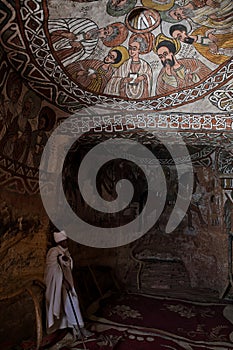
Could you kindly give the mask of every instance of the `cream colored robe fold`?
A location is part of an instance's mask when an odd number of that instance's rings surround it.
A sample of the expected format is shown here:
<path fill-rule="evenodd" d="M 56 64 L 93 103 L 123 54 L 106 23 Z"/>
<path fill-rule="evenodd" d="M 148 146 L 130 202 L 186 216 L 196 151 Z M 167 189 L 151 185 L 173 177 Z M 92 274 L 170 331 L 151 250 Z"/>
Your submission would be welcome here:
<path fill-rule="evenodd" d="M 77 326 L 77 324 L 67 292 L 63 284 L 63 274 L 72 286 L 72 290 L 69 292 L 73 303 L 80 327 L 82 328 L 84 324 L 80 310 L 78 298 L 74 287 L 72 274 L 73 262 L 68 249 L 65 249 L 58 245 L 50 249 L 47 254 L 46 261 L 45 277 L 46 291 L 46 304 L 47 326 L 48 334 L 58 329 Z M 69 258 L 69 262 L 64 262 L 61 257 L 65 255 Z"/>

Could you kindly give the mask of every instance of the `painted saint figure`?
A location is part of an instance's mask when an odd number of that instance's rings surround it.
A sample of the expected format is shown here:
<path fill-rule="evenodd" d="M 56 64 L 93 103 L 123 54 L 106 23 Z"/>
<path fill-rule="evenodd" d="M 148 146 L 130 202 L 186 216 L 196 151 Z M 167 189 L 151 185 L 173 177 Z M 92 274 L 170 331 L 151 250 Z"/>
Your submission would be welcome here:
<path fill-rule="evenodd" d="M 134 8 L 137 2 L 137 0 L 108 0 L 106 10 L 108 14 L 115 17 L 122 16 L 129 12 L 130 10 Z"/>
<path fill-rule="evenodd" d="M 22 92 L 22 81 L 20 78 L 19 74 L 18 74 L 14 71 L 9 74 L 6 85 L 6 90 L 7 98 L 6 100 L 4 94 L 0 94 L 0 140 L 2 139 L 13 120 L 19 113 L 18 106 L 19 108 L 19 102 L 20 96 Z"/>
<path fill-rule="evenodd" d="M 124 97 L 137 99 L 138 98 L 146 98 L 151 95 L 152 81 L 152 70 L 149 64 L 144 60 L 139 57 L 140 54 L 147 53 L 151 50 L 153 43 L 153 35 L 150 33 L 146 33 L 142 34 L 135 34 L 130 37 L 129 42 L 129 49 L 128 49 L 130 58 L 122 64 L 114 74 L 108 83 L 103 93 Z"/>
<path fill-rule="evenodd" d="M 179 51 L 179 47 L 178 43 L 174 40 L 170 40 L 162 35 L 157 36 L 157 43 L 155 46 L 155 51 L 160 59 L 163 66 L 159 74 L 157 82 L 156 90 L 156 94 L 165 94 L 177 90 L 182 89 L 197 83 L 208 76 L 212 71 L 203 63 L 200 60 L 191 58 L 177 59 L 175 55 Z"/>
<path fill-rule="evenodd" d="M 37 129 L 32 132 L 31 137 L 30 153 L 29 154 L 28 160 L 30 164 L 37 168 L 38 166 L 39 168 L 41 158 L 43 151 L 48 139 L 48 137 L 47 133 L 52 130 L 55 124 L 56 120 L 56 115 L 54 111 L 49 107 L 47 106 L 43 106 L 39 114 L 38 118 L 38 122 Z"/>
<path fill-rule="evenodd" d="M 8 157 L 11 157 L 15 160 L 24 163 L 28 162 L 27 161 L 31 143 L 32 131 L 32 127 L 29 120 L 37 117 L 40 108 L 41 102 L 41 98 L 31 91 L 27 91 L 23 98 L 22 105 L 22 109 L 20 113 L 15 117 L 10 125 L 1 141 L 0 146 L 4 155 Z"/>
<path fill-rule="evenodd" d="M 105 46 L 112 47 L 121 44 L 127 37 L 128 31 L 124 24 L 119 22 L 113 23 L 103 28 L 99 28 L 96 23 L 86 18 L 69 18 L 65 19 L 48 20 L 48 27 L 54 49 L 62 64 L 66 67 L 70 64 L 79 60 L 88 58 L 94 51 L 100 38 Z"/>
<path fill-rule="evenodd" d="M 175 5 L 169 10 L 167 12 L 161 13 L 162 19 L 165 20 L 167 19 L 168 22 L 178 22 L 182 20 L 187 18 L 196 24 L 203 25 L 210 28 L 221 29 L 228 29 L 231 33 L 233 23 L 232 19 L 233 13 L 233 0 L 218 0 L 211 3 L 211 6 L 206 4 L 200 7 L 195 7 L 192 2 L 190 2 L 184 6 Z"/>
<path fill-rule="evenodd" d="M 233 55 L 233 47 L 232 34 L 228 33 L 224 33 L 224 29 L 219 31 L 202 26 L 193 31 L 191 34 L 188 34 L 187 27 L 181 24 L 175 24 L 170 27 L 170 34 L 173 38 L 190 45 L 193 45 L 198 52 L 204 57 L 216 64 L 220 64 L 224 62 L 229 59 L 229 57 Z"/>
<path fill-rule="evenodd" d="M 69 65 L 67 69 L 72 76 L 74 80 L 78 83 L 84 88 L 89 90 L 95 93 L 102 93 L 107 83 L 110 79 L 114 72 L 124 61 L 126 54 L 128 59 L 127 49 L 122 46 L 117 46 L 119 47 L 112 48 L 104 58 L 103 61 L 91 59 L 87 60 L 82 60 Z"/>

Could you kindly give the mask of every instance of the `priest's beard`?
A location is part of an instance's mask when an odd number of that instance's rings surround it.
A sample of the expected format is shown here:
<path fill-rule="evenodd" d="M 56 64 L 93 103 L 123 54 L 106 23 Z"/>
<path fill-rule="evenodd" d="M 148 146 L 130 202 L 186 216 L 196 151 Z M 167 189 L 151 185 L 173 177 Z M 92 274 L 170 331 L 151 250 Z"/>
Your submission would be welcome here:
<path fill-rule="evenodd" d="M 172 68 L 175 64 L 175 61 L 173 57 L 171 59 L 167 59 L 164 61 L 162 63 L 164 67 L 167 65 L 171 66 Z"/>
<path fill-rule="evenodd" d="M 193 44 L 194 40 L 193 38 L 187 36 L 186 38 L 185 36 L 184 43 L 189 44 Z"/>
<path fill-rule="evenodd" d="M 195 12 L 191 9 L 184 8 L 183 11 L 183 15 L 184 13 L 185 18 L 190 18 L 194 17 Z"/>

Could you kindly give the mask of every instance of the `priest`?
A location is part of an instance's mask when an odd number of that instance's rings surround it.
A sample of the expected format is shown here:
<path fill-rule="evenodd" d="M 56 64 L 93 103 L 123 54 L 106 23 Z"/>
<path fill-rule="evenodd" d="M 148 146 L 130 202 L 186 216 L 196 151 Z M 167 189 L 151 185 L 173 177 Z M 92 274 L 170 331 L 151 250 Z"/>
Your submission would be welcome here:
<path fill-rule="evenodd" d="M 93 334 L 84 328 L 84 323 L 80 309 L 78 297 L 74 287 L 73 276 L 72 277 L 73 261 L 68 248 L 68 238 L 65 231 L 61 231 L 59 232 L 54 232 L 54 240 L 56 245 L 49 250 L 46 257 L 45 279 L 46 289 L 46 308 L 47 332 L 50 333 L 58 329 L 68 328 L 72 329 L 72 332 L 75 339 L 80 339 L 82 336 L 87 337 Z"/>

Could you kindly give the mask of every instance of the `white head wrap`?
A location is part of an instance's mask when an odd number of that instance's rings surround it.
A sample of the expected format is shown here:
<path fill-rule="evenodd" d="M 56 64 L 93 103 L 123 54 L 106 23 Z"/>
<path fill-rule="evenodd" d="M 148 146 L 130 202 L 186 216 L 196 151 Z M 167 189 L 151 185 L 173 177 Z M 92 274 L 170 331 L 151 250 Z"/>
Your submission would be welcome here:
<path fill-rule="evenodd" d="M 67 239 L 68 238 L 65 231 L 63 230 L 59 232 L 54 232 L 54 239 L 56 243 L 58 243 L 62 241 Z"/>

